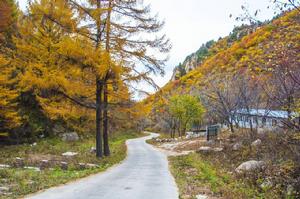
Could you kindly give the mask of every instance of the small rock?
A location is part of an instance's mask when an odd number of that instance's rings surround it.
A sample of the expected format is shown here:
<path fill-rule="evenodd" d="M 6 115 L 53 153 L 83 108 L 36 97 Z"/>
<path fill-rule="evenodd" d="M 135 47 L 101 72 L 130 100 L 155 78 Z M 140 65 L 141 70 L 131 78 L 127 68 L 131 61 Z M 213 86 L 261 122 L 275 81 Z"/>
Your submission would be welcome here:
<path fill-rule="evenodd" d="M 8 196 L 13 194 L 10 192 L 1 192 L 0 190 L 0 197 L 1 195 Z"/>
<path fill-rule="evenodd" d="M 255 141 L 251 143 L 251 146 L 256 147 L 260 146 L 262 143 L 263 142 L 259 139 L 255 140 Z"/>
<path fill-rule="evenodd" d="M 266 180 L 259 186 L 263 189 L 271 188 L 273 185 L 273 184 L 270 180 Z"/>
<path fill-rule="evenodd" d="M 49 166 L 49 160 L 42 160 L 40 163 L 40 169 L 43 169 L 41 170 L 48 168 Z"/>
<path fill-rule="evenodd" d="M 203 146 L 199 148 L 198 151 L 199 152 L 208 152 L 213 150 L 212 147 L 204 146 Z"/>
<path fill-rule="evenodd" d="M 215 141 L 214 140 L 210 140 L 206 142 L 208 146 L 209 144 L 210 146 L 215 144 Z"/>
<path fill-rule="evenodd" d="M 287 192 L 286 190 L 287 194 L 288 195 L 293 195 L 295 192 L 295 190 L 293 186 L 292 185 L 288 185 L 287 188 Z"/>
<path fill-rule="evenodd" d="M 71 142 L 78 141 L 79 139 L 79 137 L 77 133 L 76 132 L 72 132 L 70 133 L 66 133 L 62 134 L 62 141 L 67 142 Z"/>
<path fill-rule="evenodd" d="M 0 188 L 0 192 L 8 192 L 9 190 L 9 188 L 7 187 L 1 186 Z"/>
<path fill-rule="evenodd" d="M 62 154 L 62 156 L 69 157 L 73 157 L 79 154 L 75 152 L 66 152 Z"/>
<path fill-rule="evenodd" d="M 245 162 L 239 165 L 235 170 L 237 173 L 247 172 L 248 171 L 252 171 L 257 169 L 261 169 L 263 167 L 265 163 L 264 161 L 259 161 L 252 160 Z"/>
<path fill-rule="evenodd" d="M 61 169 L 64 170 L 68 170 L 68 163 L 66 162 L 61 162 Z"/>
<path fill-rule="evenodd" d="M 0 169 L 10 168 L 12 166 L 4 164 L 0 164 Z"/>
<path fill-rule="evenodd" d="M 35 141 L 34 143 L 30 145 L 32 147 L 37 145 L 37 143 Z"/>
<path fill-rule="evenodd" d="M 8 179 L 4 178 L 2 178 L 1 180 L 0 178 L 0 182 L 4 183 L 8 183 Z"/>
<path fill-rule="evenodd" d="M 15 159 L 14 166 L 18 168 L 24 167 L 25 163 L 24 165 L 24 159 L 19 157 L 16 157 Z"/>
<path fill-rule="evenodd" d="M 215 152 L 219 152 L 223 151 L 223 148 L 219 147 L 217 147 L 213 149 Z"/>
<path fill-rule="evenodd" d="M 184 138 L 189 139 L 196 138 L 200 137 L 200 134 L 192 132 L 186 132 L 186 137 Z"/>
<path fill-rule="evenodd" d="M 26 167 L 23 168 L 26 169 L 27 169 L 39 172 L 40 170 L 41 172 L 41 169 L 37 167 L 26 166 Z"/>
<path fill-rule="evenodd" d="M 209 198 L 205 195 L 199 194 L 200 195 L 196 195 L 196 199 L 205 199 Z"/>
<path fill-rule="evenodd" d="M 83 170 L 86 169 L 86 164 L 82 163 L 80 163 L 78 164 L 79 168 L 79 169 Z"/>
<path fill-rule="evenodd" d="M 52 129 L 52 130 L 55 136 L 56 135 L 57 135 L 65 132 L 65 128 L 61 125 L 57 124 L 55 124 L 53 128 Z"/>
<path fill-rule="evenodd" d="M 237 143 L 233 145 L 233 150 L 236 151 L 240 150 L 242 148 L 242 144 L 241 143 Z"/>
<path fill-rule="evenodd" d="M 261 128 L 258 128 L 257 130 L 257 134 L 260 135 L 264 135 L 266 133 L 265 129 Z"/>
<path fill-rule="evenodd" d="M 34 181 L 30 180 L 26 183 L 29 185 L 31 185 L 35 183 Z"/>
<path fill-rule="evenodd" d="M 207 146 L 203 146 L 199 148 L 198 151 L 199 152 L 205 153 L 210 152 L 219 152 L 223 151 L 223 148 L 219 147 L 214 148 L 212 147 Z"/>
<path fill-rule="evenodd" d="M 93 169 L 98 167 L 98 165 L 94 164 L 86 164 L 86 167 L 89 169 Z"/>
<path fill-rule="evenodd" d="M 91 147 L 90 152 L 91 153 L 96 153 L 96 148 L 95 147 Z"/>

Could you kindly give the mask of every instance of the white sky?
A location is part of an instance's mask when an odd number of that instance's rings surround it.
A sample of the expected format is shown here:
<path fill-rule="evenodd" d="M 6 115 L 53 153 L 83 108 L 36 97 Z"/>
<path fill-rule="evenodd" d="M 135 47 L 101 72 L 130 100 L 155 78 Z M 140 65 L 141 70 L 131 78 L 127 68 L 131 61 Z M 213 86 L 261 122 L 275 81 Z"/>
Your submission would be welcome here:
<path fill-rule="evenodd" d="M 159 17 L 165 20 L 165 26 L 163 30 L 170 39 L 173 47 L 170 53 L 170 59 L 166 65 L 166 75 L 163 77 L 153 77 L 156 83 L 160 86 L 162 86 L 170 80 L 173 69 L 179 62 L 183 62 L 186 56 L 196 51 L 201 45 L 207 41 L 228 35 L 237 23 L 234 18 L 242 13 L 241 6 L 247 4 L 254 14 L 254 9 L 260 9 L 261 11 L 258 16 L 259 20 L 270 19 L 273 15 L 273 11 L 266 8 L 270 4 L 270 0 L 143 0 L 147 4 L 151 4 L 153 13 L 158 13 Z M 22 9 L 25 9 L 28 0 L 18 0 Z M 146 88 L 149 92 L 152 88 Z M 232 14 L 233 18 L 228 17 Z"/>
<path fill-rule="evenodd" d="M 189 0 L 144 0 L 148 3 L 151 3 L 153 12 L 158 12 L 160 18 L 165 19 L 166 24 L 165 25 L 164 31 L 170 39 L 173 47 L 170 54 L 170 59 L 167 64 L 165 77 L 156 77 L 155 80 L 160 85 L 164 85 L 171 77 L 173 69 L 179 62 L 183 62 L 186 56 L 198 50 L 201 45 L 202 44 L 212 39 L 218 39 L 219 37 L 223 37 L 229 34 L 237 23 L 234 18 L 242 13 L 241 5 L 248 5 L 250 10 L 254 13 L 254 10 L 258 9 L 262 10 L 258 16 L 259 20 L 270 19 L 273 15 L 273 11 L 267 8 L 270 4 L 270 0 Z M 228 16 L 232 14 L 232 19 Z"/>

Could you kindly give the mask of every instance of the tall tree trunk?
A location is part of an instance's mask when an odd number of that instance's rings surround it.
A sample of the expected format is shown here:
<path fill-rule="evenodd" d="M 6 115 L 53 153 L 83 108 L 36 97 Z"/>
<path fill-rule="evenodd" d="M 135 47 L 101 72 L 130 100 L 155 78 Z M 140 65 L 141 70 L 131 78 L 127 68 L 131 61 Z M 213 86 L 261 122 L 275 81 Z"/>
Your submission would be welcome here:
<path fill-rule="evenodd" d="M 177 129 L 178 127 L 178 136 L 181 137 L 181 125 L 179 121 L 178 125 Z"/>
<path fill-rule="evenodd" d="M 104 79 L 104 109 L 103 116 L 104 118 L 103 123 L 104 133 L 103 131 L 104 150 L 104 155 L 109 157 L 110 153 L 108 137 L 108 90 L 107 81 L 109 78 L 110 74 L 110 65 L 108 65 L 108 71 L 105 78 Z M 106 22 L 106 42 L 105 46 L 107 54 L 108 53 L 110 53 L 110 36 L 111 20 L 112 2 L 112 0 L 109 0 L 108 10 Z"/>
<path fill-rule="evenodd" d="M 108 137 L 108 87 L 106 83 L 104 86 L 104 102 L 103 119 L 103 136 L 104 150 L 104 154 L 105 156 L 109 156 L 110 154 L 109 144 Z"/>
<path fill-rule="evenodd" d="M 96 157 L 101 158 L 103 157 L 102 140 L 102 122 L 103 124 L 102 117 L 102 110 L 103 106 L 102 102 L 103 84 L 103 82 L 101 82 L 100 78 L 97 73 L 96 82 Z M 96 45 L 96 49 L 98 49 L 99 48 L 102 35 L 101 34 L 101 16 L 100 14 L 97 20 L 97 32 Z M 100 9 L 101 7 L 101 0 L 97 0 L 97 8 Z"/>
<path fill-rule="evenodd" d="M 231 132 L 234 133 L 234 128 L 232 122 L 229 122 Z"/>
<path fill-rule="evenodd" d="M 250 131 L 253 132 L 253 127 L 252 118 L 250 116 L 250 122 L 249 120 L 250 124 Z"/>
<path fill-rule="evenodd" d="M 103 84 L 97 77 L 96 84 L 96 157 L 100 158 L 103 156 L 102 147 L 102 127 L 101 129 L 102 123 L 102 98 Z"/>

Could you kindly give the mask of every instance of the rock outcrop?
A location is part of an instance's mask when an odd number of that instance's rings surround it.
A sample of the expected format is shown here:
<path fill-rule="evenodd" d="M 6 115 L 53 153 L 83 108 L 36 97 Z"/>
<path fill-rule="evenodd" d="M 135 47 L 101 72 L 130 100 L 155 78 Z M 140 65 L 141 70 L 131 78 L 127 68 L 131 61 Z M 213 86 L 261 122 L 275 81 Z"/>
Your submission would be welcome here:
<path fill-rule="evenodd" d="M 257 169 L 261 169 L 265 164 L 265 162 L 263 161 L 259 161 L 251 160 L 246 162 L 245 162 L 239 165 L 235 170 L 237 173 L 240 173 L 252 171 Z"/>

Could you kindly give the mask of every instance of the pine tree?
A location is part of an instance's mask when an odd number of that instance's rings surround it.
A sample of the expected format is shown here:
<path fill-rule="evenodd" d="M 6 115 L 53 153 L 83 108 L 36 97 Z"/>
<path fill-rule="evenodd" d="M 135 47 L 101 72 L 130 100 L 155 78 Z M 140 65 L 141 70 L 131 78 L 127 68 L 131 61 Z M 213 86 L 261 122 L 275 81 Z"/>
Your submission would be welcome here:
<path fill-rule="evenodd" d="M 17 127 L 20 123 L 20 118 L 17 112 L 16 111 L 16 101 L 17 93 L 16 91 L 11 89 L 10 86 L 9 74 L 11 73 L 11 68 L 9 67 L 9 63 L 4 57 L 0 55 L 0 72 L 1 70 L 0 77 L 0 94 L 1 92 L 0 98 L 0 133 L 2 133 L 1 131 L 5 131 L 11 128 Z"/>
<path fill-rule="evenodd" d="M 96 103 L 99 110 L 96 111 L 99 118 L 96 125 L 98 129 L 97 135 L 101 134 L 101 127 L 99 130 L 99 126 L 102 122 L 102 110 L 104 119 L 103 124 L 104 151 L 105 155 L 109 155 L 108 136 L 108 96 L 107 88 L 108 82 L 114 80 L 117 75 L 126 82 L 132 81 L 145 80 L 150 83 L 154 84 L 149 77 L 150 72 L 154 72 L 163 73 L 163 64 L 165 60 L 160 60 L 150 54 L 148 49 L 155 49 L 162 53 L 168 52 L 170 48 L 168 40 L 165 39 L 165 36 L 151 38 L 147 37 L 141 38 L 135 36 L 145 33 L 157 33 L 161 28 L 163 24 L 158 21 L 156 17 L 151 16 L 149 7 L 145 7 L 141 1 L 116 1 L 112 0 L 104 1 L 91 1 L 88 5 L 84 5 L 72 0 L 69 2 L 71 2 L 88 22 L 93 21 L 93 24 L 90 24 L 90 33 L 88 37 L 92 41 L 96 42 L 96 47 L 100 46 L 104 47 L 109 59 L 105 68 L 106 72 L 102 79 L 98 80 L 100 89 L 97 89 L 98 103 Z M 121 63 L 121 73 L 119 74 L 112 68 L 112 59 L 114 62 Z M 146 71 L 142 72 L 138 71 L 137 66 L 137 62 L 142 63 L 145 67 Z M 93 38 L 91 33 L 94 33 L 97 32 L 96 39 Z M 104 97 L 103 108 L 102 105 L 102 96 L 101 92 L 103 92 Z M 92 9 L 96 7 L 98 9 Z"/>
<path fill-rule="evenodd" d="M 9 129 L 15 128 L 20 125 L 20 118 L 17 112 L 16 102 L 17 94 L 16 90 L 13 90 L 13 85 L 12 87 L 13 82 L 11 79 L 13 68 L 10 64 L 9 60 L 7 57 L 11 54 L 13 45 L 12 43 L 13 29 L 15 27 L 17 15 L 17 10 L 14 1 L 8 0 L 0 1 L 0 72 L 1 70 L 0 77 L 0 133 L 4 131 L 7 133 Z"/>
<path fill-rule="evenodd" d="M 30 3 L 28 12 L 19 23 L 19 35 L 13 39 L 17 49 L 11 57 L 10 62 L 15 68 L 14 85 L 20 93 L 31 93 L 36 99 L 43 113 L 52 120 L 74 118 L 78 118 L 77 114 L 82 114 L 82 108 L 88 109 L 89 116 L 92 111 L 96 111 L 96 139 L 97 157 L 102 157 L 103 150 L 106 156 L 110 155 L 108 138 L 109 118 L 119 120 L 123 117 L 132 117 L 131 111 L 132 103 L 130 99 L 131 95 L 129 90 L 130 82 L 144 80 L 154 85 L 153 81 L 149 78 L 150 72 L 163 73 L 163 64 L 165 59 L 160 60 L 150 54 L 150 49 L 154 49 L 162 53 L 168 52 L 170 46 L 164 36 L 158 37 L 136 37 L 148 33 L 157 33 L 161 28 L 163 24 L 150 15 L 150 9 L 138 1 L 116 1 L 112 0 L 106 1 L 97 0 L 80 3 L 73 0 L 68 1 L 60 0 L 55 1 L 47 0 L 41 0 Z M 140 71 L 138 66 L 140 62 L 145 65 L 144 71 Z M 124 112 L 117 115 L 113 114 L 119 111 Z M 110 123 L 116 122 L 111 119 Z"/>

